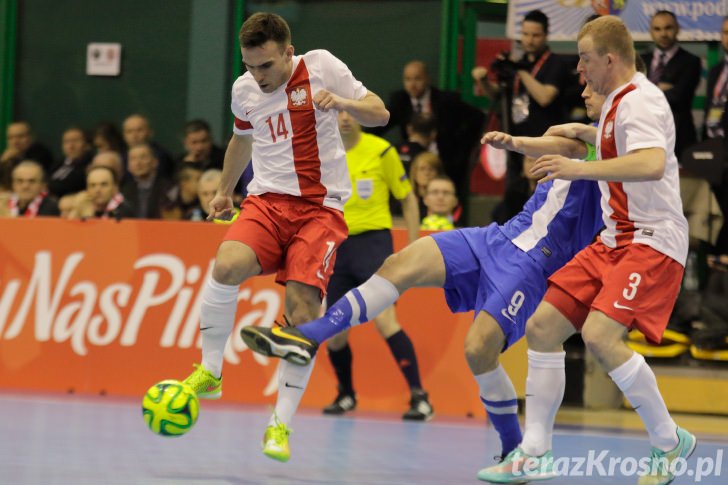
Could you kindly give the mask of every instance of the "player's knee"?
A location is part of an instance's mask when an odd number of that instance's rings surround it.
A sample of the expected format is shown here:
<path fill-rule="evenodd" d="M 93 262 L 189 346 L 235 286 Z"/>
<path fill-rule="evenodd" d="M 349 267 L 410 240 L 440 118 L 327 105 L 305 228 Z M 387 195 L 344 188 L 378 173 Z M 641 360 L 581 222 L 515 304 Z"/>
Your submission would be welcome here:
<path fill-rule="evenodd" d="M 230 285 L 239 284 L 243 281 L 238 281 L 240 279 L 240 271 L 234 261 L 230 259 L 219 260 L 218 258 L 215 264 L 213 271 L 213 277 L 218 283 Z"/>
<path fill-rule="evenodd" d="M 494 331 L 485 333 L 473 334 L 468 334 L 464 343 L 464 354 L 469 366 L 474 373 L 481 373 L 486 371 L 495 366 L 503 346 L 503 339 L 502 335 Z"/>
<path fill-rule="evenodd" d="M 586 348 L 591 352 L 598 357 L 608 355 L 615 346 L 622 342 L 622 334 L 615 334 L 596 322 L 587 321 L 583 326 L 581 334 Z"/>
<path fill-rule="evenodd" d="M 547 320 L 538 316 L 536 313 L 527 321 L 525 333 L 529 348 L 538 351 L 550 351 L 554 345 L 559 346 L 562 342 L 553 342 L 553 330 Z"/>
<path fill-rule="evenodd" d="M 376 274 L 390 281 L 398 288 L 404 279 L 404 274 L 403 269 L 405 269 L 406 261 L 402 254 L 398 253 L 394 253 L 387 257 L 382 265 Z"/>
<path fill-rule="evenodd" d="M 250 277 L 259 273 L 260 269 L 254 254 L 251 250 L 252 260 L 248 253 L 233 246 L 222 246 L 217 254 L 213 271 L 213 278 L 219 283 L 231 285 L 238 285 Z"/>

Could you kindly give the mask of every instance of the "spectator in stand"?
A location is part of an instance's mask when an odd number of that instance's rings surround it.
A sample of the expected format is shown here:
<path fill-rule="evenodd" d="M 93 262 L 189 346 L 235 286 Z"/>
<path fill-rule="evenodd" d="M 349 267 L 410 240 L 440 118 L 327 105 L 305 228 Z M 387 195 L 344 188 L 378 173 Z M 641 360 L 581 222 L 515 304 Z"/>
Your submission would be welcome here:
<path fill-rule="evenodd" d="M 722 54 L 721 61 L 711 68 L 707 76 L 706 97 L 704 116 L 705 123 L 703 133 L 705 139 L 713 139 L 717 138 L 724 139 L 728 128 L 728 112 L 725 105 L 728 101 L 728 16 L 722 21 L 721 38 Z"/>
<path fill-rule="evenodd" d="M 131 176 L 123 184 L 121 190 L 125 199 L 134 209 L 136 218 L 149 219 L 161 219 L 161 208 L 167 204 L 166 195 L 173 184 L 158 171 L 158 161 L 152 147 L 148 144 L 142 143 L 130 147 L 128 151 L 128 171 Z"/>
<path fill-rule="evenodd" d="M 407 134 L 407 140 L 397 146 L 397 150 L 403 165 L 405 169 L 405 173 L 409 173 L 410 167 L 414 157 L 427 150 L 435 143 L 437 135 L 437 129 L 434 117 L 430 114 L 417 113 L 413 115 L 407 124 L 406 128 Z"/>
<path fill-rule="evenodd" d="M 437 132 L 436 125 L 434 118 L 431 114 L 415 113 L 407 124 L 407 131 L 408 137 L 406 141 L 397 146 L 397 151 L 402 162 L 406 174 L 410 174 L 410 168 L 415 157 L 421 153 L 429 150 L 429 147 L 435 144 Z M 389 203 L 392 216 L 398 218 L 403 216 L 403 211 L 401 202 L 392 196 Z"/>
<path fill-rule="evenodd" d="M 454 211 L 458 204 L 458 200 L 454 183 L 448 176 L 440 175 L 431 179 L 426 187 L 426 194 L 424 199 L 424 203 L 427 208 L 427 214 L 422 220 L 421 229 L 426 230 L 451 230 L 455 228 L 454 223 Z"/>
<path fill-rule="evenodd" d="M 217 169 L 208 169 L 200 176 L 197 188 L 197 203 L 190 213 L 189 220 L 198 221 L 204 221 L 208 218 L 210 203 L 216 194 L 222 178 L 222 171 Z M 225 220 L 219 220 L 215 219 L 214 222 L 219 223 L 231 223 L 237 218 L 241 210 L 233 206 L 233 213 L 232 217 L 229 221 Z"/>
<path fill-rule="evenodd" d="M 64 158 L 55 165 L 51 172 L 48 185 L 50 193 L 60 198 L 68 194 L 79 192 L 85 188 L 86 170 L 92 158 L 91 144 L 85 132 L 80 127 L 69 127 L 64 132 L 62 138 L 62 150 Z"/>
<path fill-rule="evenodd" d="M 151 146 L 159 165 L 158 169 L 161 174 L 170 179 L 174 173 L 174 162 L 172 158 L 166 150 L 153 140 L 154 133 L 147 118 L 139 114 L 132 114 L 125 119 L 123 123 L 123 136 L 128 148 L 128 150 L 137 145 L 146 143 Z"/>
<path fill-rule="evenodd" d="M 0 190 L 11 190 L 11 176 L 13 168 L 22 161 L 27 159 L 37 161 L 42 167 L 47 174 L 53 163 L 52 155 L 49 149 L 35 140 L 30 124 L 24 121 L 17 121 L 9 124 L 6 131 L 6 147 L 4 151 L 0 156 Z"/>
<path fill-rule="evenodd" d="M 110 122 L 102 122 L 97 125 L 94 131 L 93 138 L 93 144 L 98 154 L 99 153 L 109 151 L 113 151 L 118 153 L 123 156 L 126 152 L 127 148 L 123 138 L 116 125 Z"/>
<path fill-rule="evenodd" d="M 127 218 L 132 218 L 136 215 L 133 207 L 124 200 L 124 196 L 119 191 L 118 180 L 114 171 L 109 167 L 91 164 L 87 176 L 87 188 L 75 196 L 73 203 L 74 207 L 69 214 L 69 218 L 114 218 L 118 219 Z"/>
<path fill-rule="evenodd" d="M 24 160 L 15 166 L 12 172 L 12 193 L 0 203 L 0 215 L 10 217 L 33 218 L 39 216 L 59 216 L 58 202 L 56 198 L 48 194 L 45 182 L 45 174 L 42 166 L 34 160 Z"/>
<path fill-rule="evenodd" d="M 415 157 L 410 167 L 409 176 L 413 189 L 413 191 L 418 200 L 419 214 L 427 214 L 427 208 L 424 203 L 424 198 L 426 194 L 426 187 L 430 180 L 437 176 L 441 176 L 445 174 L 442 162 L 438 156 L 428 151 L 421 153 Z"/>
<path fill-rule="evenodd" d="M 114 151 L 107 151 L 99 153 L 93 158 L 90 166 L 87 170 L 87 174 L 90 167 L 96 167 L 100 166 L 108 168 L 113 171 L 117 181 L 124 179 L 125 175 L 124 167 L 122 158 L 120 154 Z"/>
<path fill-rule="evenodd" d="M 184 129 L 184 137 L 183 142 L 185 153 L 180 156 L 178 160 L 178 166 L 187 163 L 199 163 L 204 171 L 211 168 L 222 169 L 224 156 L 224 150 L 214 144 L 209 124 L 205 121 L 200 119 L 195 119 L 186 123 Z"/>
<path fill-rule="evenodd" d="M 176 180 L 176 184 L 167 191 L 166 197 L 168 202 L 165 206 L 161 208 L 161 215 L 163 219 L 174 220 L 192 220 L 194 217 L 193 212 L 198 206 L 198 185 L 202 172 L 198 164 L 187 163 L 180 167 L 177 171 Z"/>
<path fill-rule="evenodd" d="M 403 89 L 393 92 L 386 108 L 391 112 L 390 120 L 386 128 L 371 130 L 376 134 L 380 134 L 393 127 L 398 126 L 402 140 L 408 140 L 407 125 L 414 114 L 430 114 L 436 123 L 436 143 L 430 149 L 437 152 L 442 161 L 445 172 L 452 178 L 461 194 L 468 190 L 470 160 L 473 150 L 478 146 L 485 120 L 484 114 L 478 109 L 462 101 L 458 93 L 450 91 L 443 91 L 431 85 L 427 67 L 422 61 L 414 60 L 405 65 L 403 72 Z"/>
<path fill-rule="evenodd" d="M 641 57 L 647 68 L 647 77 L 664 92 L 673 114 L 676 131 L 675 154 L 680 159 L 684 150 L 696 142 L 697 136 L 692 113 L 692 107 L 696 89 L 700 81 L 702 68 L 700 58 L 680 47 L 677 41 L 679 26 L 676 16 L 672 12 L 665 10 L 660 10 L 653 15 L 650 26 L 650 34 L 654 44 L 654 49 L 650 52 L 644 53 Z"/>

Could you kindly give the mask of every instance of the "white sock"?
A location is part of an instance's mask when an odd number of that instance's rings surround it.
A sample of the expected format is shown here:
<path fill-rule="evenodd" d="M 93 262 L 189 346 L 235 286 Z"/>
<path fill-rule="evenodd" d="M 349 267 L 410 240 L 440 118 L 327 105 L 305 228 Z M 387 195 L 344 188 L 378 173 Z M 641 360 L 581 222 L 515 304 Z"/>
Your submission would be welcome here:
<path fill-rule="evenodd" d="M 350 323 L 352 326 L 369 321 L 377 316 L 384 310 L 396 302 L 400 296 L 396 287 L 388 280 L 378 275 L 374 274 L 368 280 L 358 287 L 348 292 L 345 296 L 352 307 L 352 317 Z M 356 298 L 356 291 L 361 297 L 364 305 Z"/>
<path fill-rule="evenodd" d="M 647 364 L 642 355 L 634 353 L 630 359 L 609 373 L 615 383 L 625 395 L 640 416 L 647 430 L 651 445 L 664 451 L 673 450 L 678 444 L 677 426 L 670 416 L 663 399 L 659 391 L 654 373 Z"/>
<path fill-rule="evenodd" d="M 295 365 L 285 361 L 281 361 L 279 368 L 278 394 L 274 414 L 270 417 L 269 425 L 274 425 L 276 420 L 289 426 L 298 407 L 312 372 L 315 360 L 315 357 L 310 363 L 304 366 Z"/>
<path fill-rule="evenodd" d="M 518 408 L 516 392 L 511 381 L 500 363 L 497 368 L 491 371 L 474 376 L 480 388 L 480 397 L 485 407 L 490 422 L 498 433 L 502 446 L 501 454 L 506 455 L 520 444 L 522 440 L 522 436 L 517 414 Z"/>
<path fill-rule="evenodd" d="M 545 353 L 528 349 L 528 374 L 526 384 L 526 398 L 525 431 L 521 447 L 526 454 L 534 456 L 540 456 L 552 449 L 552 439 L 555 417 L 563 399 L 565 387 L 565 352 Z"/>
<path fill-rule="evenodd" d="M 474 376 L 480 388 L 480 397 L 490 402 L 511 402 L 517 400 L 516 392 L 510 379 L 502 366 L 499 363 L 497 368 L 491 371 L 478 375 Z M 490 409 L 488 405 L 484 403 L 487 410 L 496 414 L 513 413 L 517 413 L 517 403 L 507 408 L 503 407 Z"/>
<path fill-rule="evenodd" d="M 222 368 L 225 345 L 233 327 L 239 289 L 239 285 L 224 285 L 210 278 L 206 284 L 204 290 L 200 313 L 200 325 L 202 341 L 202 365 L 216 377 L 220 377 Z"/>

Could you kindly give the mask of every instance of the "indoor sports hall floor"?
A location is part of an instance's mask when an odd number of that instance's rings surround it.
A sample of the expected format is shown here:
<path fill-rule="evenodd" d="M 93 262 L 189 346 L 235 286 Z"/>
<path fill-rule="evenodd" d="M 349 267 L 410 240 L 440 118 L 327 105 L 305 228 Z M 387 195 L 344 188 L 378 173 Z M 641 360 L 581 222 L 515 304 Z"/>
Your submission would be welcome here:
<path fill-rule="evenodd" d="M 426 423 L 405 423 L 393 415 L 354 414 L 351 418 L 330 418 L 311 411 L 303 411 L 297 416 L 291 442 L 293 458 L 285 465 L 261 456 L 259 442 L 268 417 L 267 408 L 205 403 L 196 426 L 188 435 L 178 438 L 161 438 L 148 431 L 142 419 L 139 403 L 130 400 L 53 395 L 4 393 L 0 395 L 0 483 L 5 484 L 339 484 L 440 484 L 479 483 L 475 477 L 478 469 L 493 463 L 493 456 L 499 452 L 495 432 L 474 421 L 439 419 Z M 610 454 L 603 462 L 606 469 L 610 457 L 642 457 L 649 451 L 646 438 L 634 413 L 626 411 L 602 413 L 564 410 L 559 416 L 560 425 L 554 440 L 556 456 L 586 457 L 591 449 L 596 457 L 605 449 Z M 676 480 L 674 484 L 695 483 L 698 460 L 705 471 L 719 458 L 720 475 L 704 476 L 699 483 L 715 485 L 728 483 L 728 418 L 677 416 L 677 421 L 699 435 L 698 448 L 687 464 L 686 474 Z M 548 483 L 587 483 L 610 484 L 636 483 L 637 477 L 621 475 L 619 464 L 613 476 L 581 476 L 559 477 Z"/>

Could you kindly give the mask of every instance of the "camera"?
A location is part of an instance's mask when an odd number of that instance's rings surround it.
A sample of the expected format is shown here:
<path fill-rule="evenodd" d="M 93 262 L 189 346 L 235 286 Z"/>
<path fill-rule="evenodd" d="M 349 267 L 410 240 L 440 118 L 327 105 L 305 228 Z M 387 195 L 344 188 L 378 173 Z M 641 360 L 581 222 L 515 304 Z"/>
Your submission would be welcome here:
<path fill-rule="evenodd" d="M 491 65 L 490 68 L 497 76 L 499 83 L 511 84 L 515 78 L 516 74 L 518 70 L 529 70 L 531 67 L 527 61 L 518 61 L 518 62 L 511 60 L 509 51 L 502 51 L 496 59 Z"/>
<path fill-rule="evenodd" d="M 510 51 L 502 51 L 496 59 L 491 63 L 490 70 L 495 73 L 499 82 L 509 84 L 514 80 L 517 70 L 517 66 L 515 62 L 510 59 Z"/>

